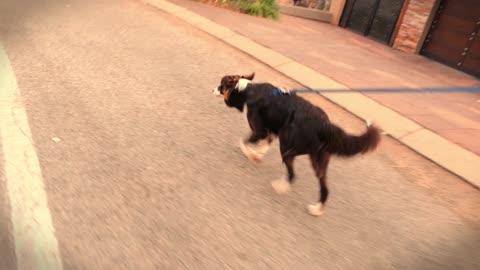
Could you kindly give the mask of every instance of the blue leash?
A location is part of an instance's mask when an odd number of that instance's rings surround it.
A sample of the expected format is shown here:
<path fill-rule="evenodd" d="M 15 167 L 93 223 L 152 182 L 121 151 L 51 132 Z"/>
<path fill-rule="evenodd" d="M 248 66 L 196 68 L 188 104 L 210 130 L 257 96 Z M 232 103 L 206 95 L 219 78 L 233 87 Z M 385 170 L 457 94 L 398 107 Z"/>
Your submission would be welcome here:
<path fill-rule="evenodd" d="M 294 95 L 297 93 L 318 93 L 316 94 L 325 93 L 335 93 L 358 92 L 363 93 L 361 92 L 369 93 L 367 92 L 376 93 L 426 93 L 430 92 L 441 93 L 457 92 L 474 93 L 480 93 L 480 87 L 475 86 L 473 87 L 444 87 L 442 88 L 438 87 L 420 88 L 416 89 L 400 88 L 377 88 L 355 89 L 345 89 L 331 90 L 325 89 L 321 90 L 315 89 L 294 89 L 286 91 L 283 91 L 279 89 L 274 90 L 273 96 L 290 95 Z"/>
<path fill-rule="evenodd" d="M 298 93 L 318 93 L 321 91 L 311 89 L 293 90 L 283 91 L 279 89 L 275 89 L 273 93 L 271 94 L 274 96 L 291 95 L 295 95 Z"/>

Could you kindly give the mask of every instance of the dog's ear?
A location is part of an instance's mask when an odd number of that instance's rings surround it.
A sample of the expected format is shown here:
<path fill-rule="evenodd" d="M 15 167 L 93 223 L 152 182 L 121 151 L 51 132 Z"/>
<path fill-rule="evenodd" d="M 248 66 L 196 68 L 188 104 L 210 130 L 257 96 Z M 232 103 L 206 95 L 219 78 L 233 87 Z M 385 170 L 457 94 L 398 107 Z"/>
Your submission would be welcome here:
<path fill-rule="evenodd" d="M 233 91 L 232 89 L 228 89 L 226 90 L 225 90 L 223 94 L 224 96 L 224 100 L 228 101 L 230 96 Z"/>
<path fill-rule="evenodd" d="M 254 76 L 255 76 L 255 72 L 251 73 L 253 74 L 247 75 L 242 75 L 242 79 L 243 78 L 250 80 L 250 81 L 253 80 Z"/>

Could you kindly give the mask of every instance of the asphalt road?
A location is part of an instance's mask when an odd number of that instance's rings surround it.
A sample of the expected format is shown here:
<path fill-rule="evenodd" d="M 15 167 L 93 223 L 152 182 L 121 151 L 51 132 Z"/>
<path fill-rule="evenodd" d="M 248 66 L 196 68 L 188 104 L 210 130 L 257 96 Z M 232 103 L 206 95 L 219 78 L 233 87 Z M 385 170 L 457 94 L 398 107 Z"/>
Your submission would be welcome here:
<path fill-rule="evenodd" d="M 308 216 L 304 206 L 317 200 L 318 186 L 307 158 L 301 157 L 295 163 L 298 179 L 290 194 L 279 196 L 273 192 L 269 182 L 285 173 L 276 148 L 270 151 L 262 165 L 253 165 L 242 155 L 237 143 L 248 131 L 243 115 L 225 107 L 222 100 L 211 96 L 211 89 L 217 85 L 222 75 L 256 71 L 256 81 L 269 81 L 285 87 L 302 87 L 248 56 L 238 52 L 215 39 L 149 6 L 135 0 L 101 1 L 25 1 L 5 0 L 0 3 L 0 40 L 10 60 L 28 119 L 34 145 L 42 173 L 53 227 L 64 269 L 404 269 L 480 269 L 480 200 L 479 191 L 386 136 L 377 152 L 352 159 L 333 159 L 330 169 L 331 195 L 325 215 L 318 217 Z M 11 179 L 0 169 L 0 269 L 18 269 L 7 184 Z M 306 95 L 307 99 L 324 108 L 335 122 L 351 132 L 363 132 L 364 123 L 317 95 Z M 0 156 L 0 167 L 5 168 L 7 161 Z"/>

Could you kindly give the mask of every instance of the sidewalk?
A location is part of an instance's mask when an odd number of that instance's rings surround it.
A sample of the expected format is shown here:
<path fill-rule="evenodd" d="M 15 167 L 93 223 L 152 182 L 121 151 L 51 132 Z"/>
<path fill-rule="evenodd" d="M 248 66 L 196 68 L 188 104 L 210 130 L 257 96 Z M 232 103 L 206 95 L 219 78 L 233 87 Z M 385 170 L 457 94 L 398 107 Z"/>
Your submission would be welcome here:
<path fill-rule="evenodd" d="M 170 0 L 174 5 L 162 0 L 145 0 L 161 9 L 183 19 L 192 24 L 255 57 L 308 87 L 318 89 L 370 89 L 374 88 L 395 89 L 401 88 L 414 89 L 428 88 L 453 89 L 460 87 L 480 87 L 480 80 L 418 55 L 403 53 L 337 26 L 309 20 L 283 15 L 279 21 L 274 21 L 238 13 L 228 10 L 188 0 Z M 480 112 L 480 93 L 462 93 L 458 92 L 438 93 L 427 93 L 372 92 L 346 94 L 342 93 L 322 94 L 327 98 L 362 118 L 368 117 L 374 120 L 393 137 L 401 141 L 413 149 L 474 184 L 480 187 Z"/>

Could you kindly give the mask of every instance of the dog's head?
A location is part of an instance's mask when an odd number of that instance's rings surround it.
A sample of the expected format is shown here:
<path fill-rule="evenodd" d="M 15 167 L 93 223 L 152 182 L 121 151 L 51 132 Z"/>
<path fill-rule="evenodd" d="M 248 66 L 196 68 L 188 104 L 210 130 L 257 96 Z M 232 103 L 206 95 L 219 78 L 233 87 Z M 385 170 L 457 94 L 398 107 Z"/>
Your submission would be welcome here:
<path fill-rule="evenodd" d="M 227 75 L 223 77 L 222 78 L 219 86 L 213 89 L 213 94 L 217 96 L 223 96 L 225 100 L 228 100 L 231 94 L 235 91 L 243 91 L 247 86 L 250 81 L 254 79 L 255 73 L 253 73 L 249 75 Z"/>

